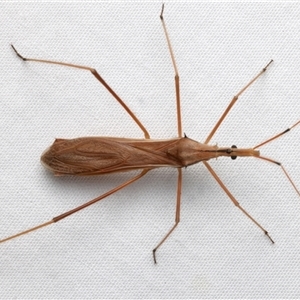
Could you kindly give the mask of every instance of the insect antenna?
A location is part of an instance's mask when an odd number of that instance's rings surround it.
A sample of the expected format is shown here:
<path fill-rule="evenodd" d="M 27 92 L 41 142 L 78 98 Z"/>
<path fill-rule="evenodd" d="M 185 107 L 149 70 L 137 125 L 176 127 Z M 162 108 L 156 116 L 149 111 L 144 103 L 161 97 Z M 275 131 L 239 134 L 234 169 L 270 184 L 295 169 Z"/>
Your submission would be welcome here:
<path fill-rule="evenodd" d="M 259 155 L 261 156 L 256 156 L 257 158 L 265 160 L 278 165 L 279 166 L 280 166 L 285 175 L 290 182 L 297 193 L 300 197 L 300 192 L 293 181 L 290 176 L 285 169 L 281 163 L 272 159 Z M 300 124 L 300 120 L 287 129 L 276 135 L 259 144 L 252 148 L 255 149 L 260 148 L 260 147 L 269 143 L 282 136 L 293 129 L 295 127 Z"/>

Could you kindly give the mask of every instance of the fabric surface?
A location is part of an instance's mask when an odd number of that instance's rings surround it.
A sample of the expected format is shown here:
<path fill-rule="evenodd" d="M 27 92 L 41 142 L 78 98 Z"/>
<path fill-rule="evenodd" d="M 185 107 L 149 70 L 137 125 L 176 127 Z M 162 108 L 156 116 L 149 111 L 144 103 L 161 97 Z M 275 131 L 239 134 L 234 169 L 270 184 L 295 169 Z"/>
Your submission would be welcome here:
<path fill-rule="evenodd" d="M 263 232 L 236 208 L 203 166 L 199 164 L 183 170 L 183 180 L 180 225 L 157 252 L 157 265 L 153 265 L 152 250 L 172 226 L 175 216 L 177 173 L 173 168 L 152 171 L 139 181 L 93 206 L 49 227 L 0 245 L 0 298 L 201 298 L 300 297 L 300 200 L 280 168 L 275 165 L 254 158 L 220 159 L 210 162 L 213 168 L 240 203 L 270 234 L 275 241 L 273 246 Z M 39 159 L 43 151 L 57 138 L 73 138 L 81 136 L 111 136 L 143 138 L 142 132 L 103 86 L 87 71 L 22 61 L 15 55 L 10 46 L 12 42 L 21 54 L 28 57 L 55 60 L 94 67 L 114 90 L 129 106 L 148 130 L 152 138 L 171 138 L 177 135 L 174 83 L 174 72 L 159 16 L 162 3 L 26 3 L 0 3 L 0 61 L 1 140 L 0 239 L 47 221 L 98 196 L 128 179 L 134 174 L 115 174 L 102 177 L 55 177 L 41 166 Z M 252 147 L 288 128 L 300 119 L 300 39 L 300 5 L 296 3 L 192 3 L 165 3 L 165 18 L 180 75 L 183 131 L 192 139 L 204 141 L 232 98 L 273 58 L 274 63 L 240 98 L 211 140 L 211 144 L 222 146 Z M 296 185 L 300 188 L 299 127 L 283 137 L 261 148 L 261 154 L 283 163 Z"/>

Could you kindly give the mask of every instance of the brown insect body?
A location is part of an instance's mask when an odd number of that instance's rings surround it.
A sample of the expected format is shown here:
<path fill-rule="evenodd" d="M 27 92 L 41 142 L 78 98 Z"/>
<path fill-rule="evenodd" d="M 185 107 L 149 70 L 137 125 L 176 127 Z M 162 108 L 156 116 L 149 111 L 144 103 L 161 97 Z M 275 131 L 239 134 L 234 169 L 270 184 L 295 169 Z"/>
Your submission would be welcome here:
<path fill-rule="evenodd" d="M 257 226 L 274 243 L 267 230 L 242 207 L 207 161 L 220 156 L 230 157 L 234 159 L 238 156 L 252 156 L 272 163 L 280 167 L 296 192 L 300 197 L 300 191 L 295 184 L 281 163 L 270 158 L 261 156 L 257 149 L 285 134 L 300 124 L 300 119 L 289 128 L 251 148 L 239 149 L 235 146 L 229 147 L 220 147 L 208 144 L 240 96 L 266 71 L 272 60 L 246 85 L 235 95 L 203 143 L 198 142 L 183 136 L 182 131 L 179 75 L 169 37 L 163 16 L 164 5 L 163 4 L 160 16 L 175 74 L 175 85 L 178 137 L 166 140 L 159 140 L 151 139 L 147 130 L 141 122 L 125 103 L 107 83 L 95 69 L 90 67 L 49 60 L 30 58 L 24 57 L 11 45 L 17 56 L 24 61 L 29 61 L 63 66 L 88 71 L 98 80 L 124 109 L 144 134 L 144 139 L 119 138 L 115 137 L 85 137 L 73 139 L 56 139 L 52 145 L 42 155 L 41 160 L 44 166 L 58 176 L 67 175 L 97 175 L 135 170 L 141 170 L 138 174 L 99 196 L 46 222 L 19 233 L 0 240 L 2 243 L 57 222 L 91 205 L 100 201 L 137 181 L 145 175 L 152 169 L 162 167 L 170 167 L 177 168 L 178 173 L 177 182 L 177 190 L 175 222 L 171 228 L 164 236 L 152 251 L 155 264 L 156 262 L 156 251 L 168 238 L 180 222 L 180 211 L 182 184 L 182 168 L 199 162 L 203 164 L 235 206 Z"/>
<path fill-rule="evenodd" d="M 224 148 L 200 143 L 187 137 L 164 140 L 138 139 L 107 137 L 83 137 L 74 139 L 56 139 L 54 143 L 42 154 L 41 159 L 44 166 L 58 176 L 65 175 L 98 175 L 116 172 L 122 172 L 138 169 L 151 169 L 161 167 L 171 167 L 180 168 L 221 156 L 228 156 L 234 158 L 237 156 L 259 156 L 259 151 L 251 149 Z"/>

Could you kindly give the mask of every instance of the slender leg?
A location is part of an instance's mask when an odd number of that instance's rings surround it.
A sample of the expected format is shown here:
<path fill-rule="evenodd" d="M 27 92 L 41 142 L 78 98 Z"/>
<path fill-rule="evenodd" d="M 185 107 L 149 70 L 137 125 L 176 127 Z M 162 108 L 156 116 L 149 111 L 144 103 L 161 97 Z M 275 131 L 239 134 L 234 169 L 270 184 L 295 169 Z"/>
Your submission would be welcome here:
<path fill-rule="evenodd" d="M 150 136 L 146 129 L 135 115 L 129 108 L 113 90 L 104 80 L 98 73 L 94 68 L 89 67 L 85 66 L 66 63 L 49 60 L 36 59 L 32 58 L 26 58 L 19 54 L 13 45 L 11 45 L 11 46 L 19 58 L 20 58 L 24 61 L 30 61 L 43 63 L 59 65 L 90 71 L 100 82 L 112 95 L 120 104 L 126 111 L 136 123 L 144 133 L 145 138 L 149 140 Z"/>
<path fill-rule="evenodd" d="M 160 18 L 162 22 L 162 23 L 167 42 L 171 58 L 175 73 L 175 84 L 176 98 L 177 114 L 178 136 L 178 137 L 182 137 L 182 131 L 181 114 L 180 95 L 180 91 L 179 76 L 174 55 L 171 44 L 170 40 L 164 20 L 163 15 L 164 8 L 164 4 L 163 3 Z M 175 223 L 165 236 L 163 238 L 153 250 L 153 255 L 154 263 L 156 264 L 157 263 L 156 258 L 156 252 L 158 248 L 162 245 L 174 230 L 177 226 L 180 221 L 180 203 L 181 199 L 182 179 L 182 170 L 178 168 L 178 174 L 177 193 L 176 208 L 175 219 Z"/>
<path fill-rule="evenodd" d="M 167 42 L 171 58 L 175 73 L 175 84 L 176 96 L 177 116 L 178 133 L 178 137 L 182 137 L 182 130 L 181 113 L 180 94 L 180 87 L 178 70 L 177 68 L 175 59 L 170 40 L 167 30 L 165 22 L 163 17 L 164 5 L 163 3 L 162 8 L 160 18 L 162 22 L 163 27 Z"/>
<path fill-rule="evenodd" d="M 259 73 L 257 76 L 256 76 L 244 87 L 235 95 L 226 109 L 214 127 L 206 139 L 204 143 L 207 144 L 208 144 L 215 133 L 227 115 L 235 103 L 238 99 L 241 94 L 253 83 L 266 71 L 268 67 L 273 61 L 272 59 Z"/>
<path fill-rule="evenodd" d="M 178 175 L 177 194 L 176 208 L 175 219 L 175 223 L 173 226 L 158 244 L 153 250 L 153 257 L 155 265 L 157 263 L 156 258 L 156 251 L 166 240 L 174 230 L 177 226 L 180 221 L 180 203 L 181 199 L 182 181 L 182 169 L 178 169 Z"/>
<path fill-rule="evenodd" d="M 141 173 L 120 185 L 111 190 L 96 198 L 80 206 L 60 215 L 55 217 L 51 220 L 45 223 L 39 225 L 17 234 L 4 239 L 0 240 L 0 243 L 2 243 L 28 233 L 34 231 L 51 224 L 59 221 L 71 215 L 72 214 L 77 212 L 101 200 L 122 189 L 144 176 L 150 169 L 144 169 Z"/>
<path fill-rule="evenodd" d="M 223 190 L 225 191 L 225 192 L 234 204 L 237 207 L 250 219 L 266 234 L 271 241 L 273 244 L 274 242 L 268 233 L 268 231 L 263 228 L 248 212 L 241 207 L 239 203 L 230 192 L 209 164 L 205 161 L 203 161 L 204 164 Z"/>

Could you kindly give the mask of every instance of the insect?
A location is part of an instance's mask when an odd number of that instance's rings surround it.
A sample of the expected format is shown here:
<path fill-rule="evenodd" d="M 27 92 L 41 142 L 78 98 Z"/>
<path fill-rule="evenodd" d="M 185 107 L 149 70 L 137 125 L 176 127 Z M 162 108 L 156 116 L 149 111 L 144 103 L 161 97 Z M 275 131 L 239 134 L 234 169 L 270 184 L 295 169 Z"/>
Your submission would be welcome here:
<path fill-rule="evenodd" d="M 134 170 L 140 170 L 139 174 L 124 182 L 120 185 L 92 200 L 58 216 L 42 224 L 1 240 L 2 243 L 28 233 L 57 222 L 111 195 L 138 180 L 153 169 L 163 167 L 172 167 L 178 169 L 175 222 L 168 232 L 161 239 L 152 252 L 154 261 L 156 263 L 156 252 L 167 239 L 177 226 L 180 220 L 180 208 L 182 184 L 182 168 L 202 162 L 233 203 L 237 207 L 253 222 L 262 230 L 272 243 L 274 242 L 266 229 L 258 222 L 241 206 L 209 164 L 208 160 L 222 156 L 229 157 L 234 160 L 239 156 L 252 156 L 262 160 L 266 160 L 279 166 L 300 197 L 300 192 L 281 163 L 269 158 L 260 155 L 259 148 L 283 135 L 299 124 L 300 120 L 284 131 L 251 148 L 238 148 L 234 145 L 230 147 L 220 147 L 208 144 L 229 112 L 239 98 L 267 69 L 273 60 L 272 60 L 246 85 L 235 95 L 203 143 L 192 140 L 182 133 L 179 74 L 163 15 L 165 5 L 162 5 L 160 17 L 175 75 L 175 83 L 177 114 L 177 123 L 178 137 L 170 139 L 160 140 L 151 139 L 149 133 L 140 121 L 123 101 L 94 68 L 55 61 L 23 57 L 12 44 L 15 54 L 24 61 L 28 61 L 58 65 L 90 71 L 96 78 L 119 103 L 126 111 L 145 135 L 143 139 L 138 139 L 111 137 L 85 137 L 73 139 L 56 139 L 52 145 L 41 155 L 41 161 L 43 165 L 57 176 L 72 175 L 84 176 L 93 175 L 102 175 L 117 172 L 124 172 Z"/>

